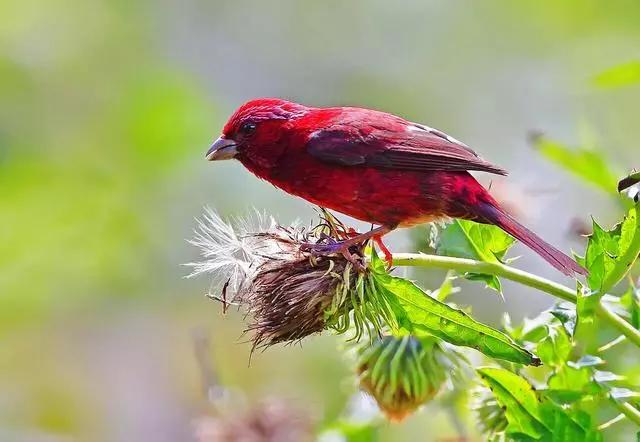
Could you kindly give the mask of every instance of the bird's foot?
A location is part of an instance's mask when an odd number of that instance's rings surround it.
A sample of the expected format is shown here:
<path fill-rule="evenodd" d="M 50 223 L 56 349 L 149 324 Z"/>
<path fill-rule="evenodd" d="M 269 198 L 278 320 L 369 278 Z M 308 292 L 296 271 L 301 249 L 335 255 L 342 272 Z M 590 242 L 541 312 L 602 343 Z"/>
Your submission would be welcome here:
<path fill-rule="evenodd" d="M 314 243 L 304 243 L 300 246 L 300 250 L 304 252 L 308 252 L 313 256 L 322 256 L 341 255 L 355 267 L 357 271 L 361 272 L 365 271 L 366 267 L 363 263 L 364 259 L 362 253 L 362 248 L 365 243 L 355 243 L 349 240 L 336 241 L 336 240 L 327 236 L 321 239 L 322 242 Z"/>
<path fill-rule="evenodd" d="M 379 238 L 390 230 L 387 226 L 382 226 L 365 233 L 359 234 L 352 229 L 348 229 L 348 238 L 343 240 L 337 240 L 329 235 L 323 234 L 317 243 L 306 243 L 301 245 L 300 250 L 308 252 L 316 256 L 326 256 L 342 254 L 346 260 L 353 264 L 356 269 L 361 272 L 365 271 L 363 249 L 369 239 L 373 239 L 380 247 L 383 252 L 388 268 L 392 263 L 392 256 L 390 252 Z"/>

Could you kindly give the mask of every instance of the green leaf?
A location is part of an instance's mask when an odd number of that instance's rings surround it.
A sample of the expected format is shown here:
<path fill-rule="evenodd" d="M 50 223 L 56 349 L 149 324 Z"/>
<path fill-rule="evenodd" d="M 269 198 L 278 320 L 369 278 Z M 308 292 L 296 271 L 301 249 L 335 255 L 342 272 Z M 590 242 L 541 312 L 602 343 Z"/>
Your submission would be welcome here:
<path fill-rule="evenodd" d="M 559 406 L 544 396 L 540 396 L 526 379 L 505 369 L 484 367 L 476 370 L 481 378 L 492 391 L 499 404 L 503 407 L 508 424 L 505 432 L 516 440 L 537 440 L 567 442 L 576 440 L 585 441 L 601 441 L 601 435 L 593 426 L 589 415 L 576 409 L 566 408 Z"/>
<path fill-rule="evenodd" d="M 523 342 L 538 343 L 548 336 L 549 332 L 549 328 L 548 326 L 553 317 L 544 312 L 533 318 L 529 318 L 525 317 L 519 325 L 514 327 L 511 323 L 509 316 L 505 315 L 503 322 L 503 326 L 508 335 L 513 338 L 516 342 L 523 343 Z"/>
<path fill-rule="evenodd" d="M 629 271 L 640 253 L 640 219 L 637 206 L 630 209 L 623 221 L 610 230 L 604 230 L 594 219 L 593 226 L 593 232 L 589 237 L 585 257 L 580 261 L 590 272 L 587 281 L 590 289 L 602 296 L 617 284 Z"/>
<path fill-rule="evenodd" d="M 556 369 L 556 372 L 551 375 L 547 381 L 549 390 L 566 393 L 571 392 L 581 398 L 587 394 L 593 394 L 598 391 L 596 387 L 592 382 L 592 373 L 590 369 L 586 367 L 582 368 L 577 368 L 564 365 Z"/>
<path fill-rule="evenodd" d="M 530 365 L 539 365 L 539 360 L 526 350 L 518 345 L 505 334 L 488 326 L 476 321 L 461 310 L 455 309 L 431 297 L 413 283 L 407 280 L 382 273 L 376 272 L 374 278 L 377 290 L 385 293 L 385 297 L 393 310 L 400 328 L 410 333 L 419 335 L 426 333 L 436 336 L 452 344 L 474 348 L 488 356 L 513 362 Z"/>
<path fill-rule="evenodd" d="M 572 149 L 564 145 L 546 138 L 543 136 L 539 136 L 534 139 L 534 145 L 543 156 L 576 176 L 610 194 L 615 193 L 617 188 L 617 174 L 612 171 L 608 163 L 600 153 L 596 151 L 584 148 L 580 148 Z"/>
<path fill-rule="evenodd" d="M 537 350 L 537 354 L 540 358 L 543 364 L 555 367 L 563 366 L 567 361 L 570 355 L 572 347 L 569 336 L 562 324 L 554 327 L 550 326 L 548 327 L 549 331 L 548 335 L 538 344 Z"/>
<path fill-rule="evenodd" d="M 457 278 L 454 276 L 454 272 L 451 271 L 447 273 L 440 287 L 432 292 L 431 296 L 442 302 L 446 301 L 447 298 L 451 295 L 459 292 L 461 288 L 454 286 L 453 281 Z"/>
<path fill-rule="evenodd" d="M 545 423 L 550 432 L 541 440 L 556 442 L 571 442 L 575 441 L 598 442 L 602 440 L 602 436 L 598 430 L 593 427 L 590 416 L 587 414 L 578 410 L 565 409 L 557 405 L 550 401 L 545 401 L 540 408 Z"/>
<path fill-rule="evenodd" d="M 508 249 L 515 243 L 515 239 L 496 226 L 481 224 L 465 220 L 455 220 L 444 228 L 440 234 L 436 249 L 437 255 L 474 259 L 488 262 L 501 263 Z M 464 275 L 467 279 L 484 281 L 487 286 L 501 293 L 501 282 L 495 275 L 468 273 Z"/>
<path fill-rule="evenodd" d="M 598 292 L 590 290 L 579 282 L 577 286 L 576 323 L 574 331 L 574 340 L 584 347 L 582 351 L 589 352 L 595 352 L 598 346 L 597 340 L 598 330 L 598 320 L 596 313 L 601 297 Z"/>
<path fill-rule="evenodd" d="M 594 79 L 594 84 L 601 88 L 617 88 L 636 84 L 640 84 L 640 61 L 635 61 L 635 60 L 611 67 L 597 75 Z"/>
<path fill-rule="evenodd" d="M 522 434 L 538 440 L 549 430 L 545 427 L 541 414 L 539 398 L 529 382 L 516 374 L 501 368 L 484 367 L 476 369 L 481 378 L 492 391 L 496 399 L 504 409 L 508 424 L 506 430 L 507 434 Z"/>

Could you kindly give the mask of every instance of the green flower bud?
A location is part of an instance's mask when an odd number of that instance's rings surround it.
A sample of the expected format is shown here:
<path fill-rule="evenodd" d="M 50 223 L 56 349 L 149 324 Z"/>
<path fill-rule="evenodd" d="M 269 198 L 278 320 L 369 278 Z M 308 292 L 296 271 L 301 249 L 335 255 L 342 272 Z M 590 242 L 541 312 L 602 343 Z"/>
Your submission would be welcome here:
<path fill-rule="evenodd" d="M 459 368 L 461 357 L 457 352 L 443 345 L 440 340 L 434 337 L 419 338 L 412 336 L 397 337 L 385 336 L 368 345 L 360 347 L 358 351 L 358 362 L 357 366 L 360 388 L 372 396 L 380 408 L 391 421 L 399 421 L 411 414 L 419 407 L 434 398 L 444 384 Z"/>
<path fill-rule="evenodd" d="M 474 398 L 472 408 L 476 415 L 479 428 L 488 440 L 497 440 L 506 428 L 508 424 L 504 410 L 499 404 L 491 390 L 483 386 L 479 386 L 478 388 L 474 389 L 472 394 Z"/>

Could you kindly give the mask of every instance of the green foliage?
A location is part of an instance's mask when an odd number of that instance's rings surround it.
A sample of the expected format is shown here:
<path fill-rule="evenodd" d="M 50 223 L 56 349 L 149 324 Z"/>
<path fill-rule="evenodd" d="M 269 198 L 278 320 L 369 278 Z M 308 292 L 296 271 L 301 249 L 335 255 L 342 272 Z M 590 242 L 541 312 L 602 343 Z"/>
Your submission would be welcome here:
<path fill-rule="evenodd" d="M 539 400 L 532 386 L 524 379 L 516 374 L 505 369 L 485 367 L 476 370 L 487 386 L 492 390 L 496 398 L 503 408 L 508 425 L 505 431 L 512 434 L 516 433 L 538 439 L 546 428 L 541 416 Z"/>
<path fill-rule="evenodd" d="M 598 74 L 593 81 L 596 86 L 607 89 L 616 88 L 638 84 L 640 84 L 640 61 L 634 60 L 611 67 Z"/>
<path fill-rule="evenodd" d="M 504 257 L 509 249 L 515 242 L 513 238 L 502 230 L 495 226 L 477 223 L 465 220 L 455 220 L 443 229 L 439 236 L 435 252 L 439 255 L 473 259 L 489 262 L 500 263 L 504 262 Z M 484 281 L 488 287 L 502 293 L 501 283 L 498 277 L 494 275 L 471 273 L 465 273 L 465 279 Z"/>
<path fill-rule="evenodd" d="M 539 342 L 537 349 L 537 353 L 543 364 L 553 367 L 559 367 L 566 363 L 571 353 L 571 346 L 570 337 L 564 327 L 551 327 L 547 326 L 547 336 Z"/>
<path fill-rule="evenodd" d="M 452 307 L 430 296 L 413 283 L 405 279 L 389 275 L 384 269 L 383 263 L 373 254 L 376 289 L 383 293 L 386 300 L 390 304 L 400 330 L 413 334 L 421 335 L 426 333 L 440 338 L 452 344 L 474 348 L 488 356 L 528 365 L 536 365 L 539 361 L 530 352 L 519 346 L 505 334 L 475 320 L 461 310 Z"/>
<path fill-rule="evenodd" d="M 617 338 L 601 348 L 599 344 L 605 323 L 600 318 L 603 296 L 620 283 L 631 270 L 640 252 L 640 226 L 637 207 L 631 206 L 621 223 L 607 231 L 594 221 L 593 234 L 589 236 L 584 258 L 578 260 L 591 272 L 584 283 L 576 282 L 576 306 L 562 303 L 532 319 L 515 326 L 507 320 L 503 333 L 479 323 L 463 312 L 442 302 L 449 299 L 453 288 L 449 275 L 440 289 L 428 294 L 409 281 L 386 274 L 381 264 L 375 265 L 377 290 L 385 291 L 399 327 L 396 333 L 409 333 L 416 336 L 426 334 L 436 336 L 452 344 L 477 348 L 488 357 L 524 364 L 524 367 L 503 362 L 501 368 L 480 368 L 477 374 L 492 391 L 484 395 L 475 408 L 486 435 L 490 440 L 599 441 L 603 439 L 603 431 L 621 418 L 616 418 L 599 428 L 597 423 L 603 410 L 615 411 L 640 424 L 640 413 L 632 402 L 638 397 L 637 386 L 627 381 L 626 377 L 603 369 L 606 362 L 600 354 L 625 340 Z M 465 221 L 456 221 L 442 230 L 436 248 L 438 254 L 503 264 L 506 253 L 513 242 L 507 235 L 497 229 Z M 595 152 L 579 151 L 580 160 L 566 155 L 559 161 L 563 149 L 551 147 L 545 151 L 561 163 L 572 167 L 575 174 L 609 192 L 616 188 L 616 181 L 602 157 Z M 630 285 L 621 298 L 608 296 L 607 302 L 612 303 L 635 329 L 640 325 L 640 296 L 634 284 Z M 491 287 L 501 290 L 496 275 L 464 275 L 470 279 L 483 279 Z M 637 177 L 631 175 L 621 185 L 634 185 Z M 542 367 L 534 370 L 530 365 L 542 362 Z M 595 158 L 595 167 L 588 163 Z"/>
<path fill-rule="evenodd" d="M 622 222 L 608 231 L 593 221 L 593 233 L 589 236 L 584 258 L 578 259 L 590 272 L 585 284 L 577 283 L 577 303 L 575 307 L 563 302 L 533 319 L 528 319 L 518 326 L 505 322 L 505 329 L 514 341 L 536 354 L 543 364 L 542 373 L 519 369 L 503 364 L 503 368 L 478 368 L 478 374 L 492 392 L 484 395 L 475 409 L 488 439 L 564 441 L 573 440 L 599 441 L 603 439 L 603 431 L 621 418 L 615 418 L 598 428 L 596 423 L 603 410 L 611 406 L 625 417 L 640 425 L 640 413 L 633 402 L 638 396 L 636 385 L 628 382 L 625 376 L 601 370 L 607 362 L 598 354 L 620 344 L 624 339 L 617 338 L 601 348 L 598 343 L 604 324 L 599 316 L 604 295 L 620 283 L 631 270 L 640 253 L 640 225 L 637 207 L 627 202 L 630 207 Z M 572 152 L 562 146 L 547 141 L 539 144 L 544 155 L 569 169 L 576 175 L 610 193 L 617 188 L 622 191 L 640 181 L 640 175 L 633 174 L 622 180 L 618 186 L 611 170 L 600 153 L 584 150 Z M 640 294 L 632 281 L 621 298 L 609 297 L 607 302 L 620 307 L 631 325 L 637 329 L 640 324 Z M 440 248 L 456 256 L 473 257 L 474 246 L 462 253 L 456 252 L 469 236 L 457 226 L 450 237 L 452 245 L 446 244 Z M 537 379 L 544 377 L 537 390 L 533 387 L 531 374 Z M 475 259 L 486 259 L 486 254 L 476 254 Z M 483 236 L 483 245 L 492 242 Z"/>
<path fill-rule="evenodd" d="M 485 367 L 477 370 L 484 383 L 490 388 L 498 402 L 503 408 L 505 417 L 508 423 L 505 429 L 506 434 L 517 440 L 573 441 L 571 440 L 597 441 L 603 439 L 592 424 L 588 415 L 578 410 L 560 406 L 534 389 L 530 382 L 520 375 L 502 368 Z"/>
<path fill-rule="evenodd" d="M 600 324 L 597 318 L 597 310 L 603 296 L 619 283 L 631 269 L 640 252 L 640 220 L 638 216 L 638 210 L 637 206 L 630 209 L 623 221 L 610 230 L 605 230 L 597 223 L 593 221 L 593 232 L 589 237 L 585 257 L 578 261 L 589 270 L 586 287 L 578 284 L 577 320 L 576 336 L 582 343 L 586 351 L 593 351 L 597 346 L 596 338 Z"/>
<path fill-rule="evenodd" d="M 560 166 L 565 170 L 580 178 L 585 182 L 595 186 L 607 193 L 614 195 L 616 191 L 618 174 L 613 170 L 606 159 L 600 151 L 586 148 L 577 148 L 573 149 L 560 143 L 547 138 L 543 136 L 536 136 L 533 141 L 535 146 L 541 155 L 550 161 Z"/>
<path fill-rule="evenodd" d="M 640 219 L 637 207 L 632 207 L 627 214 L 623 221 L 610 230 L 604 230 L 597 222 L 593 221 L 593 233 L 590 235 L 585 255 L 581 262 L 589 271 L 589 275 L 587 281 L 590 289 L 597 292 L 606 293 L 618 283 L 630 270 L 640 251 Z"/>

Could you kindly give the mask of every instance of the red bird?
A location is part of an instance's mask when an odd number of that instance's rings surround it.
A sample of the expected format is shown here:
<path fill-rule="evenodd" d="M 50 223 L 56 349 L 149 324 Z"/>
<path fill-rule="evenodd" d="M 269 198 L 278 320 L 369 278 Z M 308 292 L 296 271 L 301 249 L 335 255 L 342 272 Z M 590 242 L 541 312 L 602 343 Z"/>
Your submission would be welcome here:
<path fill-rule="evenodd" d="M 440 131 L 384 112 L 354 107 L 315 108 L 279 99 L 257 99 L 246 103 L 236 110 L 224 127 L 221 137 L 216 140 L 206 154 L 207 160 L 237 159 L 254 174 L 289 193 L 303 198 L 313 203 L 380 226 L 370 231 L 334 244 L 313 245 L 314 252 L 322 254 L 341 252 L 349 256 L 348 247 L 372 238 L 380 245 L 388 260 L 392 257 L 380 240 L 383 235 L 398 227 L 406 227 L 450 217 L 496 225 L 529 247 L 565 275 L 588 274 L 584 268 L 513 219 L 474 178 L 468 171 L 482 171 L 502 175 L 508 174 L 505 170 L 482 159 L 468 146 Z"/>

